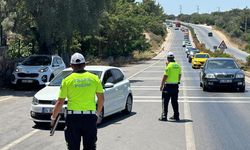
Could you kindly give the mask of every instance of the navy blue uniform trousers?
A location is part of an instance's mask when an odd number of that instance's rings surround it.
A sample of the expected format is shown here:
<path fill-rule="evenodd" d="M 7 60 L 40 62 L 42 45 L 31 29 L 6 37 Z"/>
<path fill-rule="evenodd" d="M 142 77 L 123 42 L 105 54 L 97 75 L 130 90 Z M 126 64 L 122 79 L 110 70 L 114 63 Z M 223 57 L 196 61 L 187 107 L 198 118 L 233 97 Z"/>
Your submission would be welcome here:
<path fill-rule="evenodd" d="M 68 150 L 80 150 L 80 149 L 81 137 L 83 141 L 83 150 L 96 150 L 97 132 L 97 124 L 96 126 L 97 116 L 94 114 L 70 114 L 66 116 L 65 132 L 64 130 L 65 136 L 65 138 L 67 145 Z"/>
<path fill-rule="evenodd" d="M 171 98 L 171 102 L 174 113 L 174 118 L 179 118 L 179 112 L 178 101 L 179 85 L 177 84 L 165 84 L 164 88 L 162 92 L 163 108 L 163 113 L 162 115 L 167 117 L 168 111 L 168 107 L 169 101 Z"/>

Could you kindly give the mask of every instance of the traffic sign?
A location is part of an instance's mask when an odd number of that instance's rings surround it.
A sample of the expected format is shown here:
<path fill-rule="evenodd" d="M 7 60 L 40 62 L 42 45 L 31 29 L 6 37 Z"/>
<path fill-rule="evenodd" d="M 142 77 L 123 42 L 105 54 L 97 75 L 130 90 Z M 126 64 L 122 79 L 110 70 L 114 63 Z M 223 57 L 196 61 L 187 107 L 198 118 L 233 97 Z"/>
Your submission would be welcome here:
<path fill-rule="evenodd" d="M 226 44 L 224 41 L 225 40 L 223 40 L 218 47 L 219 48 L 223 50 L 227 49 L 227 45 Z"/>

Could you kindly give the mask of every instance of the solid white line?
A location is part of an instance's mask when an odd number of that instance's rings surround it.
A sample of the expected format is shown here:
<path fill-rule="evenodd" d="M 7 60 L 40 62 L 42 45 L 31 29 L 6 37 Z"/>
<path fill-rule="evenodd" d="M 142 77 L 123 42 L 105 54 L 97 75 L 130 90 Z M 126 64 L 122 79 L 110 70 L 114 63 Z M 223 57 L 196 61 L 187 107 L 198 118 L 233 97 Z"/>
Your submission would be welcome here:
<path fill-rule="evenodd" d="M 246 77 L 245 76 L 245 81 L 249 83 L 250 83 L 250 78 Z"/>
<path fill-rule="evenodd" d="M 8 100 L 14 97 L 10 96 L 5 98 L 0 99 L 0 102 Z"/>
<path fill-rule="evenodd" d="M 139 74 L 143 72 L 154 65 L 158 63 L 160 60 L 158 60 L 158 61 L 145 68 L 134 74 L 128 78 L 129 80 Z"/>
<path fill-rule="evenodd" d="M 224 100 L 217 100 L 219 101 L 212 100 L 204 101 L 206 100 L 200 101 L 202 100 L 196 100 L 198 101 L 194 100 L 196 101 L 192 100 L 185 101 L 183 100 L 178 100 L 179 103 L 234 103 L 238 104 L 236 103 L 241 104 L 250 104 L 250 101 L 238 101 L 226 100 L 228 101 Z M 139 103 L 160 103 L 163 101 L 161 100 L 148 100 L 142 99 L 144 100 L 135 100 L 132 102 Z"/>
<path fill-rule="evenodd" d="M 250 97 L 199 97 L 185 96 L 180 96 L 179 99 L 216 99 L 214 100 L 219 99 L 240 99 L 244 100 L 242 99 L 250 100 Z M 161 96 L 133 96 L 134 99 L 161 99 Z"/>
<path fill-rule="evenodd" d="M 40 130 L 34 130 L 25 135 L 19 138 L 12 142 L 0 149 L 1 150 L 8 150 L 12 147 L 20 143 L 31 136 L 38 132 Z"/>
<path fill-rule="evenodd" d="M 196 150 L 195 139 L 194 137 L 193 124 L 192 122 L 188 122 L 186 123 L 185 124 L 185 133 L 186 145 L 186 149 L 189 150 Z M 183 93 L 184 97 L 184 118 L 187 119 L 192 120 L 192 118 L 190 108 L 188 101 L 187 91 L 185 89 L 186 89 L 185 87 Z M 186 77 L 185 76 L 184 74 L 181 78 L 185 80 Z M 184 87 L 185 85 L 185 81 L 183 83 Z"/>

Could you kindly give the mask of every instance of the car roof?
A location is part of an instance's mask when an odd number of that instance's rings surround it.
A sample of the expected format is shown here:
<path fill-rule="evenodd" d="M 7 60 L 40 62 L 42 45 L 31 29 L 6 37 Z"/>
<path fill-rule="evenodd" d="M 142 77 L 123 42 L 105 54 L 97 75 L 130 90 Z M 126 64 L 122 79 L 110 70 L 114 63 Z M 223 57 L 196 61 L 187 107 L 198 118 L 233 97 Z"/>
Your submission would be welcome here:
<path fill-rule="evenodd" d="M 208 55 L 210 54 L 206 53 L 200 52 L 201 53 L 196 53 L 196 55 L 204 54 Z"/>
<path fill-rule="evenodd" d="M 96 65 L 92 65 L 90 66 L 86 66 L 85 69 L 88 70 L 102 71 L 103 72 L 109 69 L 117 69 L 121 70 L 117 67 L 109 66 Z M 64 71 L 72 71 L 72 68 L 70 67 L 63 70 Z"/>
<path fill-rule="evenodd" d="M 219 57 L 215 58 L 210 58 L 207 60 L 235 60 L 232 58 L 226 58 Z"/>

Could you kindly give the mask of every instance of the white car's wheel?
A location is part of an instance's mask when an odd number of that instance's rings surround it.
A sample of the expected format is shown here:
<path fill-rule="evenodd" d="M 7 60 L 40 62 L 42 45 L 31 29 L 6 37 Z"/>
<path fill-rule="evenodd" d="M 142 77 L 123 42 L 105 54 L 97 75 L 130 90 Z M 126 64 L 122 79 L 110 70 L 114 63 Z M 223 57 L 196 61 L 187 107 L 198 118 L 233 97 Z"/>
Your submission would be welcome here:
<path fill-rule="evenodd" d="M 131 113 L 133 104 L 133 100 L 131 95 L 130 94 L 127 98 L 126 105 L 125 104 L 125 109 L 123 111 L 124 114 L 128 114 Z"/>

